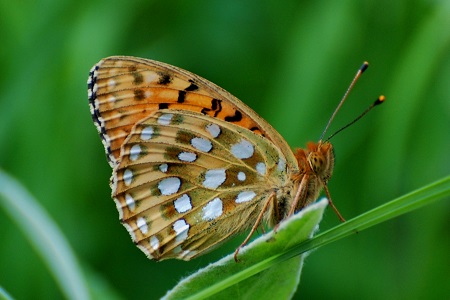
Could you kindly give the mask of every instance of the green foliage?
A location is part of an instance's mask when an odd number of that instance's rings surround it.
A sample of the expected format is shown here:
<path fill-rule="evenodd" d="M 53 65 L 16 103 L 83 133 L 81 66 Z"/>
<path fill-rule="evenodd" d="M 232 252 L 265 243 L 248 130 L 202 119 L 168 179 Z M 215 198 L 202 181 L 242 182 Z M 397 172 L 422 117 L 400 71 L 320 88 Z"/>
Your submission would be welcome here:
<path fill-rule="evenodd" d="M 336 154 L 336 167 L 329 186 L 333 200 L 345 217 L 349 219 L 448 175 L 450 170 L 448 129 L 450 125 L 450 30 L 450 6 L 448 1 L 297 1 L 115 1 L 19 1 L 11 5 L 10 1 L 2 0 L 0 6 L 1 65 L 0 82 L 0 167 L 14 177 L 36 197 L 71 245 L 87 275 L 87 284 L 94 295 L 120 295 L 126 298 L 160 298 L 181 278 L 233 251 L 244 240 L 242 236 L 207 255 L 189 262 L 175 261 L 151 262 L 132 244 L 126 231 L 119 223 L 108 185 L 111 172 L 103 154 L 103 149 L 91 120 L 87 103 L 86 82 L 89 68 L 101 58 L 111 55 L 132 55 L 164 61 L 192 71 L 225 88 L 249 105 L 276 128 L 292 146 L 304 146 L 307 141 L 317 139 L 356 70 L 365 59 L 371 64 L 353 91 L 332 125 L 330 134 L 355 117 L 381 93 L 386 95 L 386 102 L 356 124 L 332 139 Z M 449 201 L 439 201 L 359 234 L 321 248 L 308 258 L 298 290 L 303 298 L 444 299 L 449 293 L 449 256 L 448 221 Z M 0 213 L 0 285 L 16 299 L 57 298 L 65 297 L 33 243 L 2 209 Z M 333 213 L 326 213 L 321 224 L 322 231 L 339 223 Z"/>
<path fill-rule="evenodd" d="M 235 262 L 233 253 L 185 278 L 172 290 L 166 295 L 164 299 L 202 299 L 213 296 L 217 299 L 285 299 L 290 298 L 297 288 L 304 259 L 307 254 L 304 253 L 288 261 L 282 261 L 277 259 L 279 255 L 291 247 L 310 238 L 317 228 L 327 203 L 326 199 L 309 207 L 280 225 L 276 233 L 272 231 L 256 240 L 251 244 L 241 250 L 238 255 L 239 263 Z"/>

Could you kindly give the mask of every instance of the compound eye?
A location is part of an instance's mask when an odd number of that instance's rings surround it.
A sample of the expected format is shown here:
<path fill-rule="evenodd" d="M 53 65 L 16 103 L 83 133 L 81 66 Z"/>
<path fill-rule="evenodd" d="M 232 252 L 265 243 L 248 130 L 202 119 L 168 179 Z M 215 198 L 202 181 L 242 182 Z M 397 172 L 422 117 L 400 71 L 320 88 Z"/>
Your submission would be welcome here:
<path fill-rule="evenodd" d="M 323 171 L 324 161 L 324 157 L 316 152 L 312 152 L 309 156 L 309 158 L 308 160 L 311 167 L 315 173 L 320 173 Z"/>

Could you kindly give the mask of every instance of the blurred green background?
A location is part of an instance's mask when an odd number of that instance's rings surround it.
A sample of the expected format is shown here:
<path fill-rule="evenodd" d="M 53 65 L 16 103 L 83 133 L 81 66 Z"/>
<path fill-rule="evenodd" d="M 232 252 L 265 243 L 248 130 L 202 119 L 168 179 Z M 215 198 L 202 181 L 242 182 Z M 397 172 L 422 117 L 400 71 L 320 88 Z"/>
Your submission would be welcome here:
<path fill-rule="evenodd" d="M 200 75 L 223 87 L 249 105 L 277 129 L 293 147 L 303 147 L 308 140 L 316 141 L 358 67 L 367 59 L 371 64 L 332 125 L 330 134 L 355 117 L 380 94 L 386 94 L 387 101 L 357 124 L 333 138 L 336 156 L 336 168 L 329 187 L 335 203 L 343 215 L 348 219 L 449 174 L 450 168 L 450 5 L 449 1 L 374 1 L 127 1 L 1 1 L 0 6 L 0 168 L 14 176 L 39 200 L 67 237 L 97 297 L 114 295 L 120 298 L 159 298 L 181 278 L 233 251 L 242 240 L 242 236 L 213 252 L 190 262 L 172 260 L 157 263 L 149 260 L 133 244 L 119 221 L 108 183 L 111 171 L 106 161 L 103 148 L 89 113 L 86 84 L 89 69 L 101 58 L 112 55 L 130 55 L 154 59 L 178 66 Z M 450 274 L 449 203 L 447 199 L 319 249 L 308 256 L 295 298 L 307 299 L 444 299 L 450 294 Z M 18 299 L 54 299 L 64 297 L 40 257 L 7 214 L 0 210 L 0 285 Z M 340 223 L 329 208 L 321 226 L 322 231 Z"/>

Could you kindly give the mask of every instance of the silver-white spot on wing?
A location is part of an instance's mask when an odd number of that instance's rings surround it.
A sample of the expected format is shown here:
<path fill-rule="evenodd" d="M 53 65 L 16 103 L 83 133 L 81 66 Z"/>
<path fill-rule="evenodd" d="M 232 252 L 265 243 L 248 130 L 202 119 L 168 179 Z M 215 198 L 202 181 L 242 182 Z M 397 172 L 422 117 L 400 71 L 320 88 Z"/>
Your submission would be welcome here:
<path fill-rule="evenodd" d="M 136 224 L 139 229 L 143 235 L 147 234 L 148 232 L 148 226 L 146 220 L 142 217 L 141 217 L 136 220 Z"/>
<path fill-rule="evenodd" d="M 211 221 L 221 216 L 223 212 L 223 204 L 221 199 L 219 198 L 215 198 L 212 200 L 204 206 L 202 210 L 203 214 L 202 218 L 206 221 Z"/>
<path fill-rule="evenodd" d="M 152 126 L 148 126 L 144 128 L 143 128 L 141 132 L 140 137 L 143 140 L 150 140 L 152 137 L 154 133 L 154 130 Z"/>
<path fill-rule="evenodd" d="M 162 180 L 158 183 L 158 188 L 160 191 L 162 195 L 170 195 L 176 193 L 179 189 L 181 185 L 181 180 L 177 177 L 170 177 Z"/>
<path fill-rule="evenodd" d="M 123 180 L 125 185 L 128 186 L 130 185 L 133 179 L 133 173 L 130 169 L 126 169 L 123 174 Z"/>
<path fill-rule="evenodd" d="M 242 203 L 247 202 L 253 200 L 253 199 L 256 195 L 257 194 L 253 191 L 244 191 L 240 193 L 239 193 L 237 197 L 236 198 L 235 202 L 238 203 Z"/>
<path fill-rule="evenodd" d="M 226 180 L 226 176 L 225 169 L 212 169 L 205 172 L 205 180 L 203 181 L 203 185 L 204 187 L 214 189 L 218 187 Z"/>
<path fill-rule="evenodd" d="M 195 153 L 189 152 L 182 152 L 178 154 L 178 159 L 181 161 L 189 162 L 193 162 L 197 159 L 197 155 Z"/>
<path fill-rule="evenodd" d="M 212 147 L 212 143 L 210 141 L 203 138 L 196 137 L 191 139 L 191 145 L 196 149 L 203 152 L 207 152 L 211 151 Z"/>
<path fill-rule="evenodd" d="M 241 141 L 231 146 L 231 151 L 234 156 L 239 159 L 246 159 L 252 157 L 252 156 L 254 152 L 254 146 L 248 141 L 244 139 L 241 139 Z"/>
<path fill-rule="evenodd" d="M 181 242 L 185 240 L 188 236 L 189 224 L 183 219 L 179 219 L 173 223 L 173 228 L 176 234 L 176 242 Z"/>
<path fill-rule="evenodd" d="M 158 123 L 161 125 L 169 125 L 173 116 L 173 114 L 162 114 L 158 119 Z"/>
<path fill-rule="evenodd" d="M 266 164 L 262 162 L 260 162 L 256 164 L 256 170 L 260 175 L 264 176 L 266 173 Z"/>
<path fill-rule="evenodd" d="M 133 161 L 137 160 L 140 154 L 142 149 L 141 148 L 139 144 L 135 144 L 130 148 L 130 152 L 129 157 L 130 155 L 130 160 Z"/>
<path fill-rule="evenodd" d="M 159 240 L 156 236 L 152 236 L 149 241 L 150 245 L 153 249 L 153 250 L 157 251 L 159 248 Z"/>
<path fill-rule="evenodd" d="M 217 138 L 220 135 L 221 131 L 220 127 L 216 124 L 208 124 L 206 127 L 206 129 L 213 138 Z"/>
<path fill-rule="evenodd" d="M 126 204 L 128 208 L 130 211 L 134 211 L 135 207 L 135 201 L 133 197 L 129 194 L 126 194 L 125 197 Z"/>
<path fill-rule="evenodd" d="M 174 206 L 178 213 L 184 213 L 192 209 L 192 205 L 190 197 L 187 194 L 183 194 L 181 197 L 177 198 L 174 202 Z"/>

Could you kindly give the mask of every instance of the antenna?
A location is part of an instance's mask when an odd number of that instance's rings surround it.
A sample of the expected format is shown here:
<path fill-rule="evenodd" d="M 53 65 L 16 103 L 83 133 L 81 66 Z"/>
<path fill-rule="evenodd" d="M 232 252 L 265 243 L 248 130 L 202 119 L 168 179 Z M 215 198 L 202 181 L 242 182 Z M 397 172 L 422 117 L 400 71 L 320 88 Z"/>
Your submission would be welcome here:
<path fill-rule="evenodd" d="M 385 100 L 385 96 L 381 95 L 376 99 L 374 103 L 373 103 L 362 113 L 359 116 L 349 123 L 335 132 L 326 139 L 326 141 L 328 141 L 333 137 L 340 132 L 353 124 L 363 117 L 366 114 L 373 108 L 378 105 L 383 103 Z"/>
<path fill-rule="evenodd" d="M 347 98 L 349 93 L 352 89 L 355 84 L 364 71 L 368 68 L 369 64 L 366 60 L 359 69 L 345 93 L 340 102 L 333 113 L 328 122 L 324 130 L 321 135 L 319 140 L 321 141 L 322 140 L 330 125 L 335 116 Z M 351 123 L 351 124 L 357 121 L 355 119 L 355 121 Z M 350 124 L 346 126 L 347 128 Z M 368 111 L 363 114 L 367 113 Z M 326 139 L 329 140 L 330 138 Z"/>

